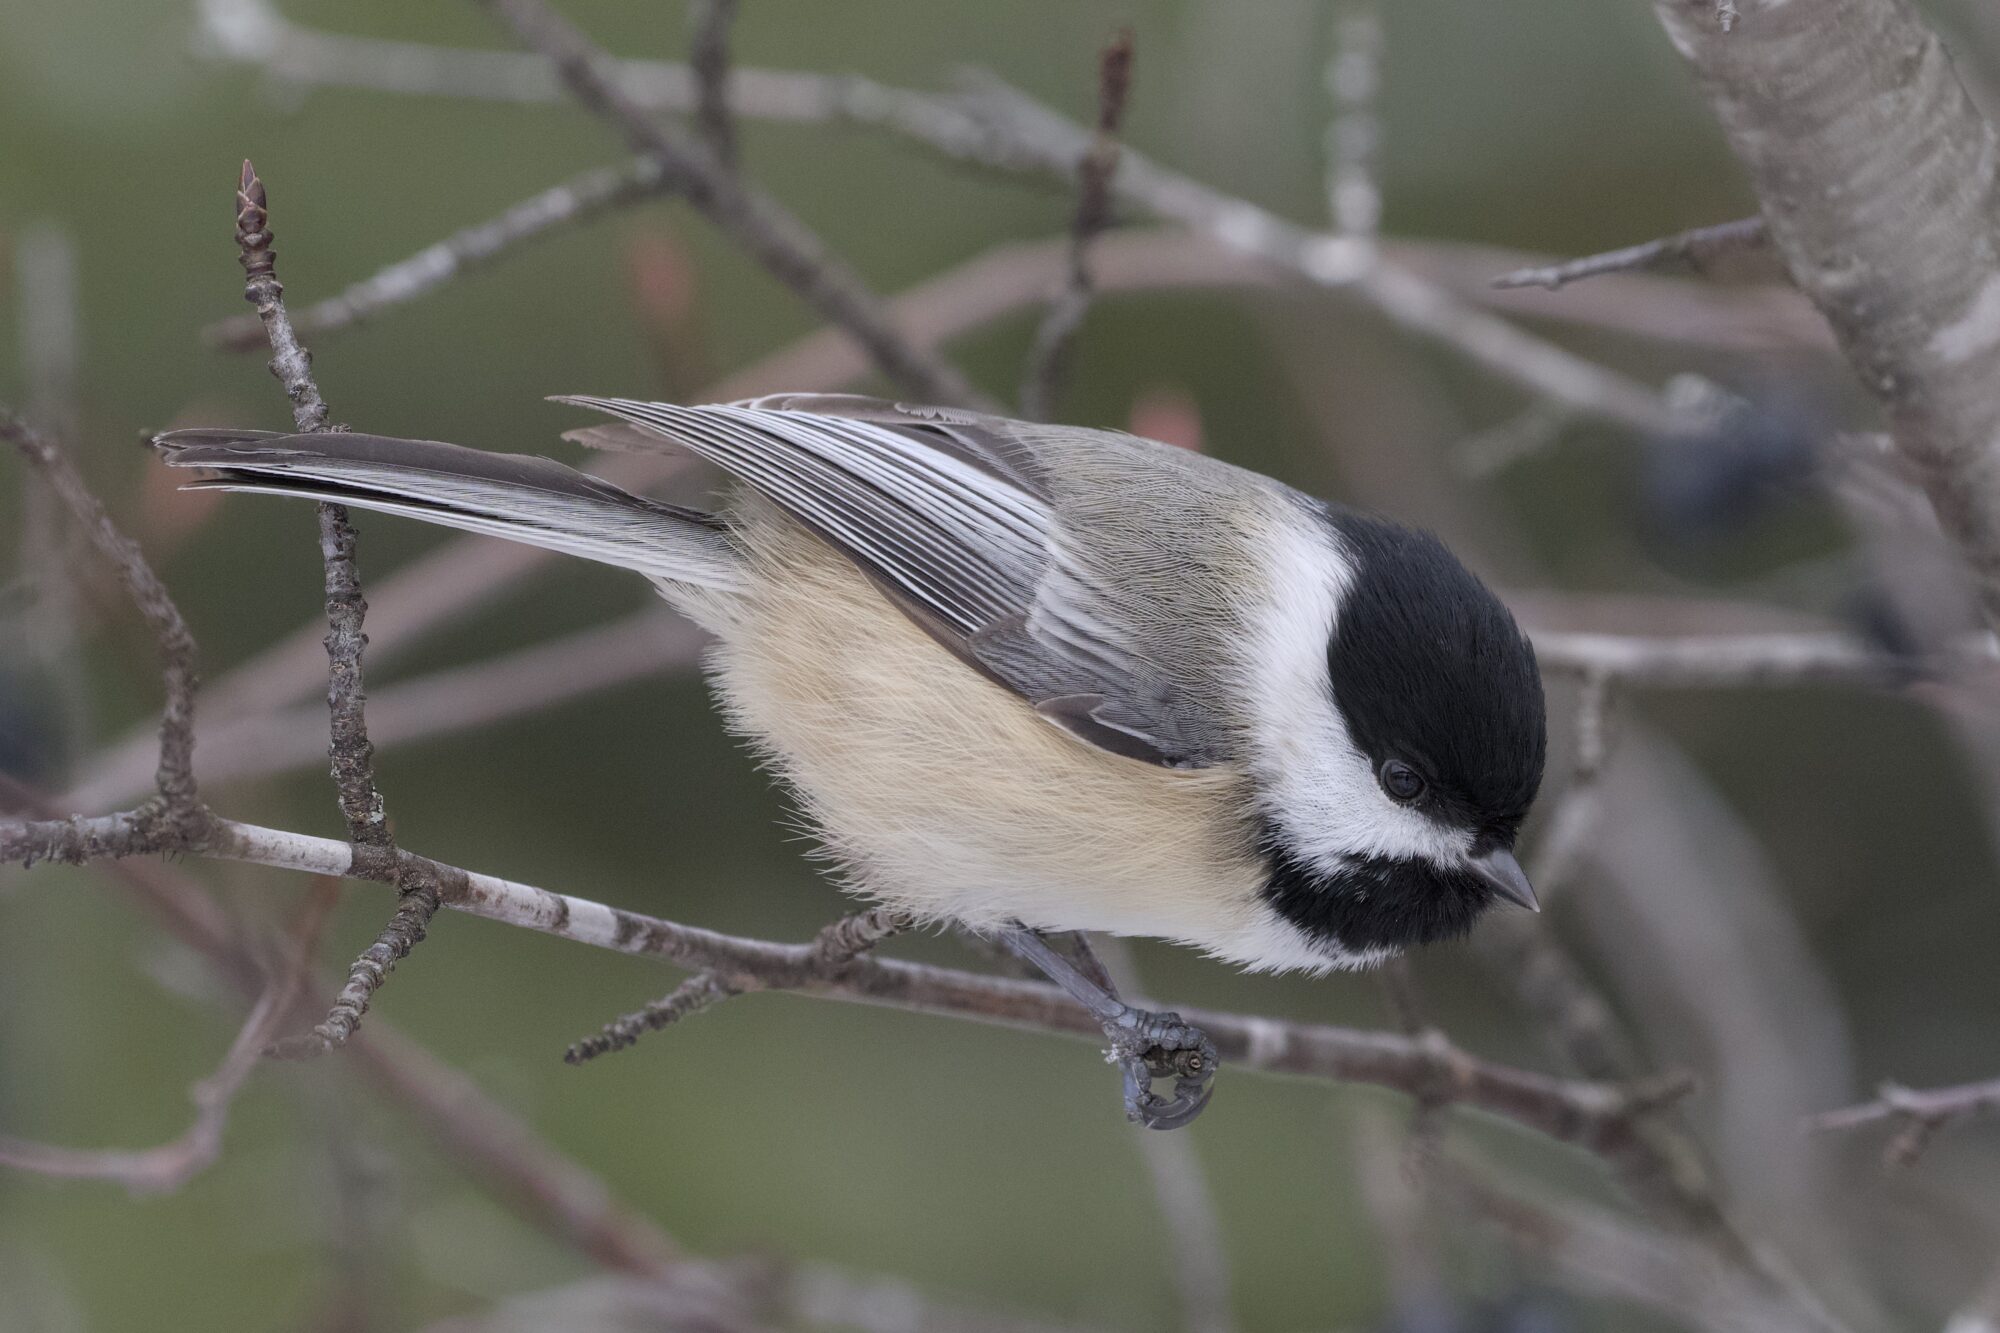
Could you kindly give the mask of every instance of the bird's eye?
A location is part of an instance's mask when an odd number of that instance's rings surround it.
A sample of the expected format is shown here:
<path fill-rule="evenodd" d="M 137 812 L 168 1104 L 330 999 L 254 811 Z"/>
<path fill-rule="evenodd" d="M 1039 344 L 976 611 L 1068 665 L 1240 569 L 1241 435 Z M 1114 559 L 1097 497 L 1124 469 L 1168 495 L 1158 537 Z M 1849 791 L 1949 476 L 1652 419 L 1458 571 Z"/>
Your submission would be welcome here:
<path fill-rule="evenodd" d="M 1398 802 L 1407 803 L 1414 801 L 1424 793 L 1426 784 L 1421 776 L 1407 764 L 1391 759 L 1383 765 L 1380 771 L 1379 780 L 1385 792 Z"/>

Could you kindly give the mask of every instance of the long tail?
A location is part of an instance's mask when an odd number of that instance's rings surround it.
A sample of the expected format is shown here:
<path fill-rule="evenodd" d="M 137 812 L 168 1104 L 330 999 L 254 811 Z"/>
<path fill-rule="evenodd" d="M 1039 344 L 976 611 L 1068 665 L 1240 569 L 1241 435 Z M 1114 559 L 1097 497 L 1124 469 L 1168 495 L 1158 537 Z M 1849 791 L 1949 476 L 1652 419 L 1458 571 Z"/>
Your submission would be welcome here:
<path fill-rule="evenodd" d="M 244 430 L 191 429 L 168 432 L 152 440 L 169 466 L 207 469 L 217 475 L 192 481 L 188 487 L 297 496 L 409 516 L 437 524 L 505 538 L 640 572 L 652 578 L 721 589 L 736 587 L 742 577 L 739 559 L 721 522 L 709 514 L 640 497 L 554 461 L 538 457 L 489 453 L 450 444 L 345 432 L 293 435 Z"/>

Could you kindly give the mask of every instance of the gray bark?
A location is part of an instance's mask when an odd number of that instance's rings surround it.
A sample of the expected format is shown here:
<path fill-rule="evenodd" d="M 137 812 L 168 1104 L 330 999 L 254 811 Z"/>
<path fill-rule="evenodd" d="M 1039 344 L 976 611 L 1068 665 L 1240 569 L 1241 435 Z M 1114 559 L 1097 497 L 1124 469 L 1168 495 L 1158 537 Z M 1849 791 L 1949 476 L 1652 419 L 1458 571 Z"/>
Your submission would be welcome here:
<path fill-rule="evenodd" d="M 1906 0 L 1744 0 L 1734 27 L 1725 32 L 1713 0 L 1655 0 L 1655 8 L 1675 46 L 1697 72 L 1732 147 L 1747 168 L 1774 240 L 1794 279 L 1828 319 L 1850 363 L 1883 406 L 1898 449 L 1914 465 L 1938 517 L 1973 571 L 1988 621 L 2000 626 L 2000 189 L 1994 128 L 1972 104 L 1941 42 Z"/>

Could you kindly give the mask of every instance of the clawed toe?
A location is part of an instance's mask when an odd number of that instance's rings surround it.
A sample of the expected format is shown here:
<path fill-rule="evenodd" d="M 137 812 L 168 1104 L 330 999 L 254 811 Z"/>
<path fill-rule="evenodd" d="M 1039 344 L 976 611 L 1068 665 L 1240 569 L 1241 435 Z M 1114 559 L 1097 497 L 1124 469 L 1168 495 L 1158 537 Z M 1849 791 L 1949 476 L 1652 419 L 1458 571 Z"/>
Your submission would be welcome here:
<path fill-rule="evenodd" d="M 1213 1044 L 1201 1030 L 1183 1022 L 1177 1015 L 1128 1010 L 1105 1028 L 1112 1042 L 1111 1055 L 1123 1070 L 1125 1105 L 1128 1119 L 1151 1129 L 1169 1130 L 1188 1124 L 1205 1108 L 1212 1094 L 1212 1080 L 1218 1063 Z M 1170 1100 L 1152 1091 L 1153 1078 L 1174 1078 L 1174 1095 Z"/>

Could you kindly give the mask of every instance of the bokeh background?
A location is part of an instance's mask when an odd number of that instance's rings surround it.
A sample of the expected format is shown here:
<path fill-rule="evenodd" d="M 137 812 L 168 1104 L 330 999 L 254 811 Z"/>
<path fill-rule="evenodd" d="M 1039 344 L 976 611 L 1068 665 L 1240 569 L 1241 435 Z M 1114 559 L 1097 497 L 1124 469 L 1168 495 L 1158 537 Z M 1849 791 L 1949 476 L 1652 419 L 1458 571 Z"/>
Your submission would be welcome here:
<path fill-rule="evenodd" d="M 1743 1204 L 1837 1300 L 1914 1327 L 1971 1288 L 2000 1254 L 2000 1136 L 1974 1125 L 1945 1137 L 1913 1172 L 1884 1174 L 1873 1141 L 1801 1143 L 1795 1114 L 1856 1099 L 1881 1076 L 1924 1086 L 2000 1072 L 1999 919 L 1983 772 L 1922 697 L 1833 688 L 1639 693 L 1623 701 L 1598 832 L 1625 870 L 1579 874 L 1551 921 L 1639 1028 L 1652 1060 L 1704 1071 L 1693 1109 Z M 376 1008 L 466 1072 L 697 1253 L 788 1255 L 901 1277 L 940 1297 L 1127 1329 L 1177 1320 L 1167 1236 L 1109 1075 L 1086 1044 L 774 995 L 741 1000 L 580 1070 L 561 1063 L 564 1044 L 671 986 L 660 966 L 447 914 Z M 0 0 L 0 252 L 0 353 L 0 400 L 31 395 L 51 312 L 30 308 L 51 252 L 73 259 L 78 345 L 73 434 L 86 471 L 163 570 L 218 677 L 315 615 L 320 574 L 308 508 L 235 497 L 210 510 L 178 503 L 137 442 L 144 430 L 193 420 L 281 427 L 287 407 L 259 358 L 205 347 L 201 327 L 244 309 L 230 229 L 237 164 L 251 156 L 270 187 L 281 272 L 296 308 L 593 163 L 622 160 L 614 135 L 575 109 L 281 87 L 196 49 L 194 9 L 175 0 Z M 1646 631 L 1644 596 L 1763 607 L 1769 624 L 1871 624 L 1868 573 L 1840 516 L 1798 480 L 1814 429 L 1866 423 L 1843 367 L 1813 350 L 1756 352 L 1545 323 L 1548 336 L 1655 384 L 1691 371 L 1778 407 L 1771 436 L 1696 457 L 1590 422 L 1491 477 L 1465 475 L 1465 441 L 1520 418 L 1520 392 L 1329 292 L 1108 297 L 1088 317 L 1061 416 L 1123 426 L 1138 404 L 1200 429 L 1205 447 L 1320 493 L 1381 505 L 1446 528 L 1490 575 L 1583 624 Z M 588 1263 L 480 1192 L 336 1060 L 261 1071 L 237 1107 L 222 1162 L 171 1197 L 130 1200 L 113 1187 L 0 1175 L 0 1330 L 315 1328 L 362 1273 L 374 1328 L 409 1329 L 588 1275 Z M 1753 211 L 1746 189 L 1645 3 L 1401 0 L 1386 6 L 1380 173 L 1389 236 L 1579 254 Z M 441 859 L 728 931 L 799 939 L 843 910 L 775 795 L 683 670 L 478 730 L 384 750 L 377 769 L 404 844 Z M 570 456 L 554 391 L 682 396 L 814 329 L 814 316 L 684 207 L 662 200 L 560 234 L 362 327 L 311 339 L 335 419 L 386 432 Z M 745 0 L 736 58 L 934 88 L 974 64 L 1078 116 L 1094 105 L 1094 53 L 1112 28 L 1131 25 L 1139 54 L 1127 137 L 1157 158 L 1311 226 L 1322 223 L 1332 10 L 1320 4 Z M 241 1017 L 232 1000 L 97 871 L 0 871 L 0 1133 L 77 1145 L 139 1146 L 173 1137 Z M 1192 1138 L 1213 1194 L 1242 1328 L 1406 1326 L 1380 1217 L 1356 1164 L 1408 1121 L 1400 1097 L 1228 1072 Z M 888 293 L 1005 243 L 1061 235 L 1072 205 L 1062 189 L 967 168 L 864 130 L 744 123 L 745 165 Z M 110 591 L 87 580 L 71 615 L 50 619 L 23 542 L 26 476 L 10 456 L 0 476 L 0 768 L 60 791 L 158 702 L 148 646 Z M 576 563 L 553 565 L 370 673 L 376 689 L 627 614 L 651 596 L 640 581 Z M 1427 1223 L 1459 1327 L 1635 1327 L 1652 1317 L 1573 1298 L 1461 1217 Z M 1146 987 L 1170 1000 L 1371 1027 L 1393 1022 L 1374 979 L 1249 979 L 1180 951 L 1139 945 Z M 1480 1054 L 1558 1069 L 1503 985 L 1460 946 L 1415 962 L 1437 1021 Z M 288 18 L 330 30 L 492 48 L 507 40 L 474 6 L 282 0 Z M 340 826 L 324 773 L 308 768 L 208 792 L 227 815 L 335 837 Z M 1510 1168 L 1603 1202 L 1616 1197 L 1591 1161 L 1468 1116 L 1452 1131 Z M 688 40 L 680 5 L 566 4 L 614 52 L 675 58 Z M 950 350 L 985 388 L 1011 396 L 1036 318 L 1032 312 L 983 328 Z M 306 886 L 279 871 L 187 864 L 247 921 L 278 921 Z M 1931 7 L 1972 72 L 2000 76 L 2000 29 L 1971 0 Z M 361 516 L 363 572 L 379 578 L 445 539 L 418 525 Z M 380 926 L 384 895 L 350 886 L 323 950 L 337 962 Z M 965 962 L 954 940 L 922 939 L 897 953 Z"/>

